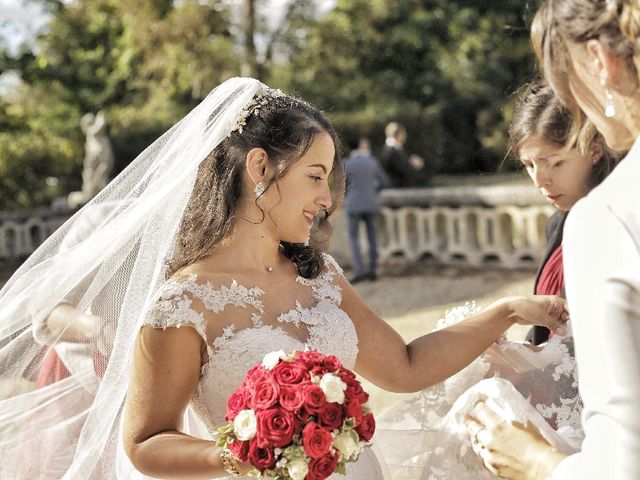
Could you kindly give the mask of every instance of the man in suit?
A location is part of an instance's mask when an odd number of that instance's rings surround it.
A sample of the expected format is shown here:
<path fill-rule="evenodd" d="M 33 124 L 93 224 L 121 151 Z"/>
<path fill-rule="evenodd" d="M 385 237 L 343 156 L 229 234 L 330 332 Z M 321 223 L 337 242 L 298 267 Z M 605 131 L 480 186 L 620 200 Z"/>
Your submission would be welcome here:
<path fill-rule="evenodd" d="M 369 141 L 365 138 L 353 138 L 348 141 L 351 152 L 345 163 L 345 171 L 347 179 L 347 188 L 344 205 L 347 216 L 349 239 L 353 260 L 354 274 L 351 283 L 356 283 L 366 280 L 376 280 L 377 276 L 376 272 L 378 259 L 377 250 L 377 238 L 375 222 L 381 208 L 378 193 L 379 189 L 389 184 L 388 179 L 379 165 L 378 160 L 369 152 Z M 358 236 L 359 226 L 362 221 L 366 226 L 369 248 L 369 261 L 368 270 L 364 265 Z"/>
<path fill-rule="evenodd" d="M 382 166 L 390 178 L 392 187 L 400 188 L 418 186 L 419 182 L 424 170 L 424 160 L 418 155 L 408 155 L 404 149 L 404 145 L 407 138 L 406 128 L 398 122 L 391 122 L 385 128 L 386 139 L 384 148 L 381 155 Z"/>

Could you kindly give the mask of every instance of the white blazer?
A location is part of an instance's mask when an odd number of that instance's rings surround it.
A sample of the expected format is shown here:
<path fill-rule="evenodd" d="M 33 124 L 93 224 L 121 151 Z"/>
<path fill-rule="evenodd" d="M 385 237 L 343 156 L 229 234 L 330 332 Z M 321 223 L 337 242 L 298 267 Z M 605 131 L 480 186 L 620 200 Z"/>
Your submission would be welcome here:
<path fill-rule="evenodd" d="M 606 180 L 572 208 L 564 229 L 564 269 L 567 297 L 572 320 L 581 395 L 584 402 L 583 423 L 586 435 L 581 452 L 566 458 L 555 470 L 552 479 L 587 479 L 632 480 L 640 479 L 640 138 L 625 158 Z"/>

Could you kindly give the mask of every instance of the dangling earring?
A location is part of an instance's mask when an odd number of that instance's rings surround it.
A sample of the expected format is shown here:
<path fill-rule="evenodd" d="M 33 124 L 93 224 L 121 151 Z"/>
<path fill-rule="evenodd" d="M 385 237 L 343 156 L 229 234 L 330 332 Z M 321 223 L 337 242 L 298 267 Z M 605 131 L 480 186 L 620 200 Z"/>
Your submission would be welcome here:
<path fill-rule="evenodd" d="M 611 118 L 615 116 L 616 112 L 615 107 L 613 103 L 613 95 L 611 91 L 604 86 L 606 82 L 606 74 L 604 70 L 601 70 L 600 76 L 600 80 L 601 86 L 605 87 L 605 96 L 606 102 L 604 112 L 606 118 Z"/>
<path fill-rule="evenodd" d="M 308 239 L 304 242 L 303 246 L 304 244 L 304 247 L 308 247 L 309 245 L 309 241 Z"/>
<path fill-rule="evenodd" d="M 613 103 L 613 95 L 611 91 L 605 88 L 605 92 L 606 102 L 604 113 L 606 118 L 611 118 L 615 116 L 616 112 L 615 107 Z"/>
<path fill-rule="evenodd" d="M 263 182 L 258 182 L 255 187 L 254 190 L 254 192 L 257 199 L 259 197 L 265 192 L 266 188 Z"/>

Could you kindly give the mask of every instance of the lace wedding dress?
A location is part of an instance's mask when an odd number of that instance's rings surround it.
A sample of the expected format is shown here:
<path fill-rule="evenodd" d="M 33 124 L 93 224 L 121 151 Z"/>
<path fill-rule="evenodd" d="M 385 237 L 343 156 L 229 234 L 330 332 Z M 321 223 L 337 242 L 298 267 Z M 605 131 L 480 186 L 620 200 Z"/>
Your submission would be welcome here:
<path fill-rule="evenodd" d="M 197 390 L 190 405 L 212 438 L 218 427 L 225 424 L 226 400 L 241 383 L 248 370 L 261 362 L 266 353 L 281 349 L 287 352 L 314 348 L 322 353 L 336 355 L 347 368 L 353 369 L 358 352 L 358 341 L 354 325 L 348 315 L 340 309 L 341 291 L 333 278 L 342 272 L 331 256 L 324 255 L 326 270 L 315 279 L 296 278 L 297 287 L 307 290 L 310 295 L 309 307 L 305 307 L 297 300 L 295 308 L 281 313 L 270 323 L 265 318 L 266 308 L 263 298 L 267 293 L 260 288 L 244 286 L 232 279 L 228 285 L 216 286 L 192 274 L 182 278 L 169 280 L 161 289 L 158 300 L 151 310 L 144 324 L 156 328 L 188 326 L 194 328 L 203 338 L 207 346 L 208 362 L 203 365 Z M 330 479 L 373 480 L 384 478 L 382 468 L 372 449 L 365 449 L 356 463 L 347 464 L 347 476 L 333 475 Z M 250 319 L 250 327 L 240 329 L 233 323 L 228 324 L 218 338 L 212 338 L 205 317 L 210 313 L 219 313 L 232 308 L 237 316 L 240 308 Z M 303 342 L 289 334 L 286 326 L 300 329 L 308 335 Z"/>
<path fill-rule="evenodd" d="M 377 416 L 376 442 L 384 457 L 392 479 L 428 480 L 449 479 L 463 480 L 496 478 L 483 465 L 479 457 L 473 452 L 465 426 L 465 415 L 471 413 L 476 401 L 483 400 L 504 419 L 533 423 L 547 440 L 562 452 L 570 454 L 578 450 L 584 437 L 580 419 L 582 404 L 579 394 L 572 336 L 554 336 L 540 351 L 535 352 L 519 343 L 502 340 L 494 344 L 481 356 L 460 372 L 439 384 L 415 394 L 407 395 Z M 449 311 L 436 328 L 441 328 L 465 319 L 479 310 L 473 303 Z"/>

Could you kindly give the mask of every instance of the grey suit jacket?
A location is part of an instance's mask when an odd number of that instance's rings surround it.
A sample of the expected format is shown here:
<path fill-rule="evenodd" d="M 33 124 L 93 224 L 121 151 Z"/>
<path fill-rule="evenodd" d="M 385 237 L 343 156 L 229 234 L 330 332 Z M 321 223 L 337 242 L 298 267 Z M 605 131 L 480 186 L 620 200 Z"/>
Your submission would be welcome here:
<path fill-rule="evenodd" d="M 380 188 L 388 186 L 389 182 L 388 179 L 382 170 L 377 159 L 370 154 L 357 151 L 348 156 L 345 162 L 345 171 L 347 179 L 347 187 L 345 199 L 345 211 L 349 214 L 374 213 L 379 212 L 381 207 L 378 192 Z"/>

